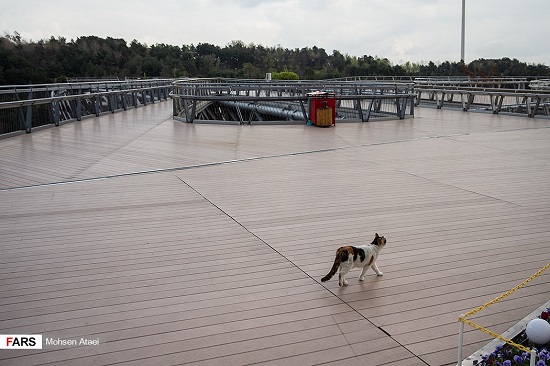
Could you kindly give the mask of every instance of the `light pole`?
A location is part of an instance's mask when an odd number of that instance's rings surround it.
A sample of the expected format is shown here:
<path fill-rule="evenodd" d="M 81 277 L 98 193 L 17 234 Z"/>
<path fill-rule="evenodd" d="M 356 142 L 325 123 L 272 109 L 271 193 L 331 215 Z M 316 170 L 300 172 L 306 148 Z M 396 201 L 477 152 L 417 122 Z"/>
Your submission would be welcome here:
<path fill-rule="evenodd" d="M 465 57 L 464 52 L 465 54 L 465 0 L 462 0 L 462 18 L 461 37 L 461 62 L 464 63 Z"/>

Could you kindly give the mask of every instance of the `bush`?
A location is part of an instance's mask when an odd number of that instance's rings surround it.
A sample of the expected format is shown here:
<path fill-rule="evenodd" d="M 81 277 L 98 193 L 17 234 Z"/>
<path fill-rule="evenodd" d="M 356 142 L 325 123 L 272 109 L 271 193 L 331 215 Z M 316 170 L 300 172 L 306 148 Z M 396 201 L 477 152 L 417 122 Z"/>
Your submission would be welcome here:
<path fill-rule="evenodd" d="M 298 74 L 295 73 L 290 71 L 283 71 L 281 72 L 272 72 L 272 79 L 275 80 L 299 80 L 299 78 Z"/>

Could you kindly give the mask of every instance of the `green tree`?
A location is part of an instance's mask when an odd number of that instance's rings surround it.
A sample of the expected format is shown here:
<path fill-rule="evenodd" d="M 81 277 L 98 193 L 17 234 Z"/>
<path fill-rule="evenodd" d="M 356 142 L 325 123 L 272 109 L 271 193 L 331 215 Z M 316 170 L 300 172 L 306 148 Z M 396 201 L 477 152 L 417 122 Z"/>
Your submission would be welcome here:
<path fill-rule="evenodd" d="M 317 46 L 292 49 L 285 48 L 280 45 L 269 47 L 233 41 L 223 47 L 208 43 L 178 46 L 161 43 L 149 46 L 134 39 L 128 44 L 124 39 L 83 36 L 71 41 L 61 37 L 33 42 L 24 40 L 18 32 L 0 37 L 0 84 L 46 83 L 62 80 L 68 77 L 92 77 L 109 76 L 122 78 L 129 77 L 142 77 L 144 73 L 149 77 L 223 77 L 262 78 L 270 70 L 284 70 L 272 73 L 272 78 L 297 79 L 326 79 L 351 76 L 401 75 L 442 76 L 468 75 L 475 76 L 550 76 L 550 68 L 542 64 L 527 64 L 511 58 L 474 60 L 467 65 L 457 62 L 446 61 L 439 63 L 416 63 L 406 62 L 402 65 L 393 65 L 387 58 L 365 55 L 360 57 L 347 55 L 335 50 L 330 54 Z"/>

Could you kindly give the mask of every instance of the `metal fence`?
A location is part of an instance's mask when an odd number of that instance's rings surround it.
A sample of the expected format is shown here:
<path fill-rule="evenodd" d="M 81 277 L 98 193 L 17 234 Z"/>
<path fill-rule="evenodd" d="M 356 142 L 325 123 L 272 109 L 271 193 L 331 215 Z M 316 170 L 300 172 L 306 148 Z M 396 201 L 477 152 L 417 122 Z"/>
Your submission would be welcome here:
<path fill-rule="evenodd" d="M 336 95 L 336 121 L 368 121 L 374 118 L 396 118 L 403 119 L 407 115 L 414 115 L 414 95 L 411 83 L 382 82 L 370 81 L 366 82 L 356 81 L 281 81 L 218 79 L 186 79 L 176 81 L 173 88 L 174 118 L 187 122 L 253 124 L 272 123 L 304 123 L 309 120 L 308 94 L 321 91 Z"/>
<path fill-rule="evenodd" d="M 175 119 L 188 122 L 231 123 L 302 123 L 309 120 L 309 93 L 322 91 L 336 95 L 336 121 L 365 121 L 384 118 L 403 118 L 414 115 L 414 107 L 420 105 L 432 105 L 438 108 L 459 108 L 463 110 L 486 110 L 494 113 L 507 112 L 533 116 L 550 116 L 550 81 L 529 77 L 478 78 L 460 77 L 370 77 L 366 76 L 322 81 L 277 81 L 226 79 L 219 78 L 171 80 L 173 79 L 83 81 L 57 84 L 10 86 L 0 87 L 0 135 L 21 131 L 31 132 L 33 128 L 48 125 L 58 125 L 63 122 L 132 108 L 173 97 L 173 114 Z"/>
<path fill-rule="evenodd" d="M 354 76 L 335 79 L 341 81 L 389 81 L 405 83 L 413 83 L 415 87 L 421 85 L 444 86 L 451 86 L 456 87 L 460 86 L 479 87 L 522 89 L 530 88 L 532 82 L 540 79 L 536 76 L 524 77 L 481 77 L 459 76 Z"/>
<path fill-rule="evenodd" d="M 125 110 L 157 101 L 168 100 L 172 80 L 151 79 L 147 80 L 87 82 L 15 86 L 8 86 L 0 87 L 0 134 L 6 134 L 24 130 L 29 134 L 33 128 L 48 125 L 58 125 L 62 122 L 72 120 L 79 120 L 87 116 L 98 116 L 103 113 Z"/>
<path fill-rule="evenodd" d="M 415 90 L 416 97 L 415 102 L 417 106 L 421 104 L 430 104 L 434 105 L 439 109 L 444 107 L 459 108 L 464 111 L 473 110 L 481 110 L 490 111 L 495 114 L 503 112 L 522 114 L 529 117 L 542 116 L 550 116 L 550 90 L 512 89 L 491 88 L 479 87 L 460 87 L 438 86 L 429 85 L 424 86 L 416 85 Z"/>
<path fill-rule="evenodd" d="M 503 112 L 513 114 L 518 114 L 530 117 L 541 116 L 550 116 L 550 79 L 543 79 L 537 76 L 515 77 L 479 77 L 457 76 L 404 76 L 382 77 L 358 76 L 338 79 L 346 81 L 391 80 L 398 82 L 409 82 L 414 85 L 415 99 L 415 106 L 434 106 L 439 109 L 444 108 L 457 108 L 467 111 L 489 111 L 496 114 Z"/>
<path fill-rule="evenodd" d="M 415 105 L 433 105 L 437 108 L 459 108 L 464 111 L 475 110 L 489 111 L 496 114 L 502 112 L 525 115 L 529 117 L 542 116 L 550 116 L 550 88 L 548 79 L 538 79 L 534 77 L 492 77 L 486 78 L 452 77 L 417 77 L 414 81 L 415 96 Z"/>

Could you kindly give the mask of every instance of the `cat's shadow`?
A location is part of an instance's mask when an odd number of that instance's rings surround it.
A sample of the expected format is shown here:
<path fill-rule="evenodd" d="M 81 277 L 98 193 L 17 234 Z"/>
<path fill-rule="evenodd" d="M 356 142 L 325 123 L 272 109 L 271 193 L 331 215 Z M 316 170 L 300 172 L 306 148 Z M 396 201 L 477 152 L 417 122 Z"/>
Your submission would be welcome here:
<path fill-rule="evenodd" d="M 335 294 L 346 294 L 366 292 L 371 292 L 375 291 L 380 288 L 379 282 L 383 279 L 384 276 L 366 276 L 364 281 L 359 281 L 356 279 L 357 282 L 353 283 L 348 279 L 349 285 L 336 288 L 332 290 Z"/>

